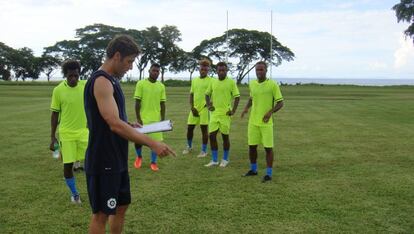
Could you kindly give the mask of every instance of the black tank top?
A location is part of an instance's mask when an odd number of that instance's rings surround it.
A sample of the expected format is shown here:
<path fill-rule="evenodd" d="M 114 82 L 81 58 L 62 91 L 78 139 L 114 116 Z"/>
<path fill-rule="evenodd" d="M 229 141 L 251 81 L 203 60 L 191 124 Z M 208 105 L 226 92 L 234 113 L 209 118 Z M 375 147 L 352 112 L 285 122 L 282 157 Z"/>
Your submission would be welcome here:
<path fill-rule="evenodd" d="M 92 74 L 86 84 L 84 94 L 85 110 L 87 119 L 87 123 L 89 131 L 89 140 L 85 158 L 85 172 L 88 174 L 96 174 L 119 173 L 127 171 L 128 147 L 128 141 L 117 134 L 111 131 L 109 126 L 100 114 L 94 94 L 94 85 L 97 78 L 102 76 L 109 80 L 113 86 L 114 91 L 113 96 L 116 102 L 119 112 L 119 118 L 127 123 L 127 117 L 125 109 L 125 99 L 119 81 L 107 73 L 101 70 L 98 70 Z"/>

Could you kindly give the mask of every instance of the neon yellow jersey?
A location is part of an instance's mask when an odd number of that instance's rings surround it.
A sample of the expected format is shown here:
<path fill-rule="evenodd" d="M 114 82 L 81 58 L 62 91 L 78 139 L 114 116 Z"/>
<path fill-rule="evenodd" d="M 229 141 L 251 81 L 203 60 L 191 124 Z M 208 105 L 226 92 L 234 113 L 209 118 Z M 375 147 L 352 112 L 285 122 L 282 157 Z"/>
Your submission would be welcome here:
<path fill-rule="evenodd" d="M 254 80 L 249 83 L 250 96 L 252 99 L 252 107 L 249 119 L 249 124 L 253 124 L 258 126 L 262 126 L 273 125 L 273 121 L 271 117 L 267 123 L 263 123 L 263 118 L 266 113 L 271 110 L 276 102 L 283 100 L 283 98 L 279 87 L 277 83 L 269 79 L 267 79 L 261 83 L 258 82 L 258 80 Z"/>
<path fill-rule="evenodd" d="M 85 80 L 79 80 L 75 87 L 71 87 L 68 85 L 66 79 L 53 89 L 51 106 L 50 107 L 51 111 L 59 112 L 59 123 L 58 127 L 59 133 L 59 137 L 60 141 L 67 141 L 82 140 L 84 141 L 88 139 L 88 131 L 85 111 L 84 108 L 84 89 L 86 82 Z"/>
<path fill-rule="evenodd" d="M 207 76 L 203 78 L 197 77 L 192 80 L 191 85 L 190 93 L 193 93 L 194 107 L 200 112 L 206 106 L 205 95 L 206 91 L 208 88 L 213 79 L 214 78 L 210 77 Z"/>
<path fill-rule="evenodd" d="M 216 109 L 212 113 L 212 115 L 225 115 L 231 108 L 231 102 L 233 98 L 241 96 L 240 95 L 238 88 L 235 81 L 227 76 L 224 80 L 217 79 L 212 79 L 209 87 L 206 92 L 206 95 L 209 95 L 211 99 L 210 99 Z"/>
<path fill-rule="evenodd" d="M 161 111 L 160 102 L 166 102 L 166 97 L 165 86 L 161 82 L 157 81 L 153 83 L 147 78 L 147 79 L 139 81 L 137 83 L 134 95 L 135 99 L 141 100 L 141 104 L 140 113 L 141 119 L 144 125 L 152 122 L 156 122 L 161 120 Z"/>

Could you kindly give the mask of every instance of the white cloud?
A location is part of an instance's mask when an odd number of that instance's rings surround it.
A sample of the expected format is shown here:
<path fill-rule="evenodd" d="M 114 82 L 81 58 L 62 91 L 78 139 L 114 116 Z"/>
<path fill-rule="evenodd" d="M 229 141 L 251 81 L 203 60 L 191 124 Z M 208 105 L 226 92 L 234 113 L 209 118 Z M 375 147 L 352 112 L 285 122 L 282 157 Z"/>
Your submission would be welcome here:
<path fill-rule="evenodd" d="M 412 62 L 414 58 L 414 47 L 412 41 L 408 39 L 408 40 L 403 36 L 402 35 L 399 39 L 399 43 L 400 47 L 395 51 L 394 56 L 395 57 L 394 68 L 398 70 L 405 67 L 409 64 L 411 65 L 409 66 L 413 66 Z"/>
<path fill-rule="evenodd" d="M 373 61 L 375 62 L 371 62 L 368 64 L 369 70 L 376 71 L 382 71 L 389 68 L 388 64 L 384 62 L 380 61 Z"/>

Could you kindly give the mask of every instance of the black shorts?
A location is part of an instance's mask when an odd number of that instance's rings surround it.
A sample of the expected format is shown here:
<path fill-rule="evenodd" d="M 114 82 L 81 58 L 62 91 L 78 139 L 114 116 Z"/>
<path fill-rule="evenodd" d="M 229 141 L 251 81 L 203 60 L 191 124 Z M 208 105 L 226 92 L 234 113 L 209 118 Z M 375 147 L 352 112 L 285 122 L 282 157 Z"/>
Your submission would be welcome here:
<path fill-rule="evenodd" d="M 115 215 L 117 207 L 130 204 L 131 202 L 130 183 L 128 171 L 125 172 L 113 174 L 86 175 L 88 195 L 93 214 L 100 212 L 102 212 L 108 215 Z"/>

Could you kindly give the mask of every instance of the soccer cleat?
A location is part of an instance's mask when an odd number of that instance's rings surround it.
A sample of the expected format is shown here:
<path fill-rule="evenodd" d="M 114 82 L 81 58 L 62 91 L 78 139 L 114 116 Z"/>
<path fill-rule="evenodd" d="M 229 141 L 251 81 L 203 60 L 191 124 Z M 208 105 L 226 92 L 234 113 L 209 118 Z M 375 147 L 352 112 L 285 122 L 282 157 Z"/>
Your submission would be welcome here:
<path fill-rule="evenodd" d="M 206 152 L 201 151 L 199 155 L 196 157 L 201 158 L 203 158 L 207 156 L 209 154 Z"/>
<path fill-rule="evenodd" d="M 82 203 L 80 197 L 79 193 L 78 195 L 72 196 L 71 197 L 71 202 L 74 204 L 81 204 Z"/>
<path fill-rule="evenodd" d="M 183 150 L 182 154 L 184 155 L 189 154 L 192 152 L 192 148 L 191 148 L 187 146 L 187 148 Z"/>
<path fill-rule="evenodd" d="M 258 172 L 256 171 L 250 170 L 245 174 L 244 173 L 243 177 L 254 176 L 258 175 Z"/>
<path fill-rule="evenodd" d="M 227 166 L 229 163 L 229 162 L 230 161 L 226 160 L 223 159 L 220 164 L 220 167 L 224 167 L 223 168 Z"/>
<path fill-rule="evenodd" d="M 141 168 L 142 164 L 142 157 L 136 157 L 134 164 L 134 167 L 137 169 Z"/>
<path fill-rule="evenodd" d="M 207 167 L 211 167 L 219 165 L 219 163 L 214 161 L 210 161 L 209 163 L 204 166 Z"/>
<path fill-rule="evenodd" d="M 154 171 L 158 171 L 159 169 L 156 163 L 151 163 L 150 166 L 151 170 Z"/>
<path fill-rule="evenodd" d="M 272 180 L 272 177 L 268 175 L 265 175 L 262 180 L 263 183 L 267 182 Z"/>

